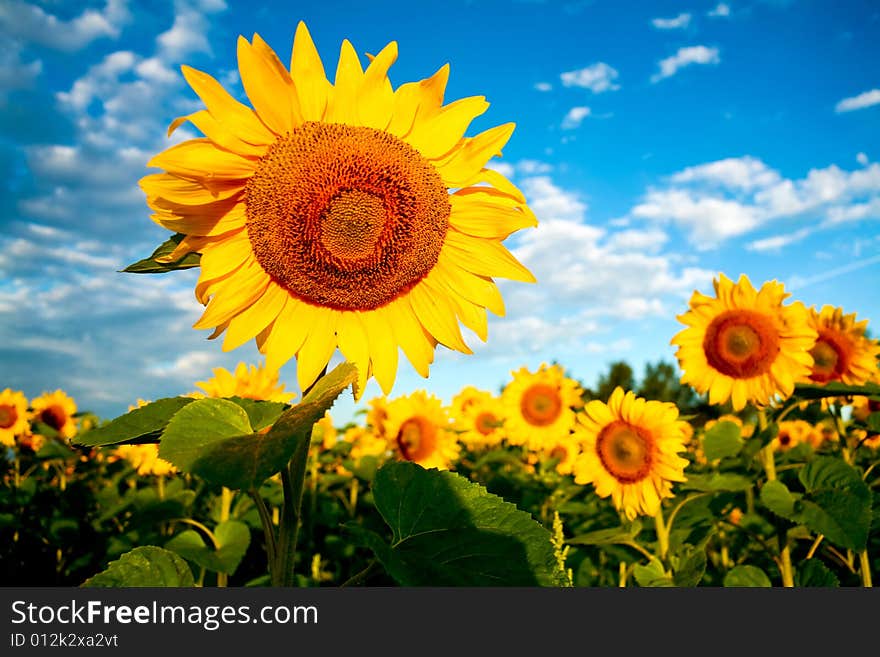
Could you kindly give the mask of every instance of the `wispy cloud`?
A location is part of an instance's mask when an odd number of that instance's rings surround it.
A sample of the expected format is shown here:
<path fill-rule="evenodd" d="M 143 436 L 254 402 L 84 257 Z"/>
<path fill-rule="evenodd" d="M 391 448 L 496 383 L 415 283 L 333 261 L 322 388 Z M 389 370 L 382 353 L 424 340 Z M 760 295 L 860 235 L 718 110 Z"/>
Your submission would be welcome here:
<path fill-rule="evenodd" d="M 729 5 L 722 2 L 717 4 L 714 8 L 707 13 L 708 16 L 717 18 L 720 17 L 729 17 L 731 13 L 731 9 Z"/>
<path fill-rule="evenodd" d="M 589 107 L 583 106 L 577 106 L 570 109 L 565 116 L 561 125 L 562 129 L 567 130 L 575 129 L 580 126 L 584 119 L 590 115 L 591 111 Z"/>
<path fill-rule="evenodd" d="M 838 102 L 835 107 L 835 112 L 840 113 L 858 110 L 880 104 L 880 89 L 875 88 L 852 97 L 845 98 Z"/>
<path fill-rule="evenodd" d="M 534 87 L 537 91 L 544 92 L 550 92 L 553 88 L 552 84 L 545 82 L 539 82 L 534 85 Z"/>
<path fill-rule="evenodd" d="M 651 82 L 655 83 L 674 75 L 683 68 L 696 64 L 703 65 L 714 65 L 721 62 L 718 48 L 700 45 L 680 48 L 675 54 L 658 62 L 659 71 L 651 77 Z"/>
<path fill-rule="evenodd" d="M 585 88 L 595 93 L 617 90 L 621 87 L 613 81 L 619 77 L 618 71 L 604 62 L 598 62 L 587 67 L 562 73 L 560 76 L 562 83 L 565 87 L 574 87 Z"/>
<path fill-rule="evenodd" d="M 655 18 L 651 20 L 652 25 L 657 29 L 666 30 L 687 28 L 691 21 L 692 17 L 690 13 L 683 12 L 673 18 Z"/>
<path fill-rule="evenodd" d="M 53 49 L 70 52 L 79 50 L 96 40 L 102 38 L 116 39 L 120 35 L 122 26 L 129 22 L 131 18 L 126 0 L 107 0 L 103 10 L 87 9 L 71 20 L 63 20 L 39 7 L 19 0 L 7 0 L 0 5 L 0 28 L 15 35 L 21 39 Z"/>

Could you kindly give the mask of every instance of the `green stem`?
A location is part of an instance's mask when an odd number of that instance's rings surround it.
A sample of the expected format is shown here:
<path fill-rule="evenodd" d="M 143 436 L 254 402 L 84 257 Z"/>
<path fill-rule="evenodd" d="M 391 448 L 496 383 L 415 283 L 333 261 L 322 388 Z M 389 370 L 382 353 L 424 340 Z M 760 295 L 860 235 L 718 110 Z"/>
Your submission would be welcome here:
<path fill-rule="evenodd" d="M 824 538 L 824 534 L 819 534 L 814 541 L 812 545 L 805 558 L 806 561 L 812 558 Z"/>
<path fill-rule="evenodd" d="M 265 502 L 256 489 L 250 489 L 249 494 L 253 500 L 258 511 L 265 538 L 268 564 L 270 575 L 270 579 L 275 568 L 276 549 L 275 534 L 271 516 Z"/>
<path fill-rule="evenodd" d="M 794 575 L 788 538 L 788 533 L 786 529 L 780 529 L 779 535 L 780 549 L 780 562 L 779 562 L 783 587 L 790 588 L 794 587 Z M 765 470 L 768 481 L 773 481 L 777 479 L 775 460 L 775 455 L 771 444 L 769 444 L 761 450 Z M 761 411 L 759 417 L 763 418 L 763 411 Z"/>
<path fill-rule="evenodd" d="M 657 556 L 661 562 L 665 562 L 669 547 L 669 536 L 668 527 L 665 525 L 662 512 L 662 505 L 658 510 L 654 517 L 657 539 Z"/>
<path fill-rule="evenodd" d="M 221 523 L 229 520 L 233 496 L 233 491 L 224 486 L 221 491 L 221 503 L 220 507 L 219 520 Z M 217 575 L 217 587 L 223 588 L 228 586 L 228 573 L 218 572 Z"/>
<path fill-rule="evenodd" d="M 371 574 L 377 570 L 379 564 L 377 560 L 374 559 L 361 571 L 350 578 L 341 584 L 340 587 L 352 586 L 353 585 L 362 584 Z"/>
<path fill-rule="evenodd" d="M 872 587 L 872 580 L 869 557 L 867 549 L 860 552 L 860 571 L 863 587 Z"/>

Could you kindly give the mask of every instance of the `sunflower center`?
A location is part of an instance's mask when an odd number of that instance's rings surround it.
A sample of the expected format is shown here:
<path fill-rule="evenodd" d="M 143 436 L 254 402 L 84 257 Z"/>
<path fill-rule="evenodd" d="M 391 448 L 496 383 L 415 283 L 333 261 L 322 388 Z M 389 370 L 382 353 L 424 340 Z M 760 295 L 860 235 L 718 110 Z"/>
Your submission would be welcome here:
<path fill-rule="evenodd" d="M 396 438 L 397 444 L 404 458 L 410 461 L 419 461 L 429 456 L 436 450 L 437 434 L 435 425 L 425 418 L 417 415 L 404 421 L 401 425 Z"/>
<path fill-rule="evenodd" d="M 529 387 L 522 396 L 520 406 L 522 415 L 528 423 L 538 426 L 548 426 L 554 423 L 562 413 L 562 401 L 557 388 L 546 384 L 538 383 Z"/>
<path fill-rule="evenodd" d="M 56 431 L 60 431 L 67 419 L 67 415 L 63 409 L 56 405 L 48 407 L 41 412 L 39 416 L 40 420 L 41 421 Z"/>
<path fill-rule="evenodd" d="M 734 378 L 749 378 L 763 374 L 769 371 L 780 350 L 778 331 L 769 317 L 761 313 L 748 310 L 730 310 L 715 317 L 707 328 L 703 346 L 709 365 L 721 373 Z"/>
<path fill-rule="evenodd" d="M 550 451 L 549 456 L 552 459 L 558 459 L 561 463 L 565 461 L 568 455 L 568 450 L 563 446 L 557 446 Z"/>
<path fill-rule="evenodd" d="M 814 360 L 814 364 L 810 376 L 813 381 L 823 383 L 834 380 L 840 380 L 849 367 L 849 351 L 848 346 L 842 337 L 831 331 L 821 328 L 816 343 L 810 352 Z"/>
<path fill-rule="evenodd" d="M 490 412 L 482 412 L 475 418 L 475 427 L 477 431 L 483 435 L 490 435 L 500 424 L 497 418 Z"/>
<path fill-rule="evenodd" d="M 16 407 L 11 405 L 0 405 L 0 429 L 8 429 L 14 425 L 18 418 L 18 413 Z"/>
<path fill-rule="evenodd" d="M 447 190 L 434 166 L 412 147 L 391 134 L 370 128 L 328 123 L 307 122 L 279 139 L 268 149 L 246 187 L 246 224 L 254 255 L 264 270 L 290 293 L 310 303 L 342 310 L 368 310 L 381 307 L 410 290 L 435 266 L 446 235 L 451 208 Z"/>
<path fill-rule="evenodd" d="M 596 447 L 598 455 L 605 469 L 616 479 L 622 483 L 633 483 L 641 480 L 647 476 L 650 471 L 652 459 L 652 448 L 653 442 L 649 433 L 638 427 L 632 426 L 620 420 L 616 420 L 603 428 L 597 438 Z"/>

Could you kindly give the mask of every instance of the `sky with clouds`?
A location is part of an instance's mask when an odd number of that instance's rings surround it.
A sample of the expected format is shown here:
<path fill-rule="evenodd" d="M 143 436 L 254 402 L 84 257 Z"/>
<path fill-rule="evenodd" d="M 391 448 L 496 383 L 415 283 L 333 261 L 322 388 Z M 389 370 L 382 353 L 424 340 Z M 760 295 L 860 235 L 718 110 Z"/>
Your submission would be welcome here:
<path fill-rule="evenodd" d="M 182 63 L 208 71 L 244 100 L 235 60 L 236 37 L 259 33 L 287 61 L 297 21 L 306 21 L 329 73 L 334 71 L 341 41 L 348 37 L 364 60 L 394 39 L 401 53 L 390 74 L 394 85 L 427 77 L 447 61 L 452 66 L 446 100 L 484 94 L 492 106 L 472 124 L 469 134 L 512 120 L 518 125 L 502 156 L 490 164 L 519 184 L 541 224 L 513 236 L 506 244 L 537 276 L 537 285 L 501 282 L 507 316 L 489 316 L 489 341 L 466 334 L 474 356 L 439 349 L 427 382 L 402 359 L 392 397 L 425 387 L 447 401 L 466 382 L 496 391 L 514 370 L 556 360 L 589 386 L 615 360 L 626 359 L 640 373 L 645 363 L 675 359 L 669 341 L 694 289 L 709 293 L 713 276 L 746 274 L 757 284 L 775 278 L 807 305 L 831 304 L 880 323 L 880 8 L 875 2 L 784 0 L 621 2 L 577 0 L 458 0 L 415 4 L 396 1 L 296 3 L 219 0 L 96 0 L 87 2 L 5 0 L 0 6 L 0 225 L 0 388 L 22 389 L 29 397 L 61 387 L 73 395 L 80 407 L 113 418 L 135 401 L 188 393 L 216 367 L 261 362 L 253 343 L 228 353 L 191 326 L 202 312 L 193 295 L 194 270 L 160 276 L 119 273 L 167 238 L 167 232 L 152 223 L 139 185 L 149 157 L 168 146 L 167 125 L 200 105 L 179 74 Z M 359 408 L 346 392 L 332 412 L 344 422 Z M 293 360 L 280 371 L 288 389 L 297 390 Z M 371 381 L 364 399 L 380 392 Z M 197 136 L 180 129 L 173 140 Z"/>

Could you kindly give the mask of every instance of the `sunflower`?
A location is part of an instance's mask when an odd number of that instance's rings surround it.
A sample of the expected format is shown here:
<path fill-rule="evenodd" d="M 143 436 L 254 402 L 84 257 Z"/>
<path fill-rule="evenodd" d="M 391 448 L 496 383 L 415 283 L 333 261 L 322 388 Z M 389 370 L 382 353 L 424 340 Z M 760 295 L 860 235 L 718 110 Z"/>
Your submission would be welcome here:
<path fill-rule="evenodd" d="M 460 446 L 451 425 L 447 412 L 439 398 L 424 391 L 418 390 L 411 394 L 393 400 L 387 405 L 388 416 L 385 423 L 386 435 L 397 453 L 402 459 L 415 462 L 425 468 L 448 469 L 453 461 L 457 460 L 460 450 Z"/>
<path fill-rule="evenodd" d="M 681 381 L 694 387 L 700 394 L 708 392 L 710 404 L 721 404 L 731 399 L 734 411 L 742 410 L 748 401 L 763 406 L 778 398 L 792 395 L 795 383 L 809 373 L 813 360 L 809 352 L 815 343 L 817 331 L 809 325 L 808 312 L 800 301 L 786 306 L 781 302 L 790 295 L 784 292 L 784 286 L 776 281 L 766 282 L 758 292 L 744 274 L 736 284 L 722 274 L 714 282 L 716 297 L 710 297 L 695 291 L 691 298 L 689 311 L 677 318 L 688 327 L 671 339 L 671 344 L 678 345 L 676 356 L 684 373 Z"/>
<path fill-rule="evenodd" d="M 238 70 L 253 109 L 234 100 L 212 76 L 185 66 L 182 74 L 207 108 L 173 121 L 169 132 L 188 120 L 205 135 L 168 148 L 147 164 L 165 171 L 140 180 L 156 223 L 184 236 L 168 262 L 194 251 L 201 254 L 196 299 L 208 307 L 193 327 L 214 330 L 213 338 L 225 332 L 223 350 L 232 350 L 253 338 L 274 370 L 296 355 L 299 387 L 306 389 L 328 363 L 336 348 L 359 368 L 358 392 L 372 375 L 388 395 L 395 381 L 400 346 L 417 372 L 426 377 L 437 344 L 472 354 L 462 337 L 459 322 L 487 340 L 487 309 L 500 316 L 505 310 L 493 277 L 534 282 L 532 274 L 501 244 L 512 232 L 538 224 L 522 193 L 502 175 L 483 166 L 508 142 L 515 125 L 509 122 L 468 138 L 463 135 L 472 121 L 489 107 L 482 95 L 442 104 L 449 71 L 446 65 L 429 78 L 393 89 L 387 72 L 397 58 L 397 42 L 391 42 L 374 57 L 365 71 L 351 43 L 343 42 L 334 81 L 331 85 L 305 24 L 298 23 L 289 70 L 260 36 L 237 40 Z"/>
<path fill-rule="evenodd" d="M 174 465 L 158 456 L 159 445 L 154 443 L 135 445 L 121 445 L 114 451 L 117 457 L 127 460 L 137 471 L 138 475 L 143 476 L 149 475 L 166 476 L 178 471 Z"/>
<path fill-rule="evenodd" d="M 285 384 L 278 384 L 278 372 L 263 365 L 247 365 L 241 361 L 236 367 L 234 374 L 221 367 L 213 369 L 214 377 L 209 380 L 195 383 L 208 397 L 219 398 L 236 396 L 238 397 L 287 403 L 294 397 L 296 393 L 284 392 Z M 201 392 L 195 394 L 201 397 Z"/>
<path fill-rule="evenodd" d="M 880 355 L 880 343 L 865 336 L 868 320 L 856 321 L 856 313 L 844 315 L 841 308 L 825 305 L 818 312 L 813 306 L 809 310 L 809 324 L 819 333 L 816 342 L 810 352 L 815 362 L 805 380 L 821 384 L 833 381 L 841 382 L 850 385 L 862 385 L 876 376 L 877 368 L 877 359 Z"/>
<path fill-rule="evenodd" d="M 839 435 L 833 425 L 828 422 L 822 422 L 812 427 L 806 438 L 806 442 L 809 443 L 814 450 L 818 450 L 826 443 L 835 443 L 839 441 Z"/>
<path fill-rule="evenodd" d="M 617 386 L 606 403 L 599 400 L 590 401 L 579 415 L 575 433 L 581 441 L 582 451 L 574 463 L 575 482 L 579 484 L 592 483 L 599 497 L 611 497 L 616 508 L 632 520 L 638 514 L 655 515 L 660 508 L 661 500 L 672 496 L 672 482 L 685 481 L 684 469 L 689 462 L 676 454 L 685 450 L 685 422 L 678 420 L 678 408 L 672 403 L 645 400 Z"/>
<path fill-rule="evenodd" d="M 14 446 L 16 436 L 23 435 L 29 431 L 30 426 L 27 412 L 28 402 L 23 392 L 7 388 L 0 393 L 0 444 L 10 447 Z"/>
<path fill-rule="evenodd" d="M 384 438 L 386 437 L 385 430 L 385 425 L 388 415 L 388 402 L 387 398 L 383 396 L 372 398 L 368 403 L 369 408 L 366 414 L 366 423 L 371 432 L 377 436 Z"/>
<path fill-rule="evenodd" d="M 382 437 L 375 434 L 371 431 L 364 427 L 356 426 L 347 429 L 343 436 L 343 441 L 351 444 L 351 448 L 348 456 L 356 463 L 366 456 L 381 457 L 387 453 L 388 449 L 387 441 Z"/>
<path fill-rule="evenodd" d="M 574 464 L 581 451 L 581 446 L 579 438 L 576 434 L 568 434 L 554 441 L 545 443 L 541 450 L 541 455 L 546 459 L 556 460 L 555 470 L 559 475 L 567 475 L 572 473 Z"/>
<path fill-rule="evenodd" d="M 322 418 L 317 421 L 313 426 L 311 439 L 313 444 L 319 444 L 322 450 L 330 450 L 337 444 L 338 434 L 329 411 L 327 411 Z"/>
<path fill-rule="evenodd" d="M 851 413 L 853 418 L 862 422 L 866 422 L 871 413 L 880 412 L 880 401 L 876 401 L 865 396 L 852 396 L 851 401 L 852 408 Z M 876 383 L 880 383 L 876 377 L 872 380 Z"/>
<path fill-rule="evenodd" d="M 31 402 L 31 419 L 44 424 L 57 432 L 60 437 L 71 439 L 77 432 L 76 422 L 74 416 L 78 410 L 75 401 L 63 391 L 59 389 L 54 392 L 42 394 Z"/>
<path fill-rule="evenodd" d="M 777 436 L 773 440 L 771 444 L 774 451 L 783 452 L 787 451 L 804 442 L 808 442 L 813 429 L 812 425 L 803 420 L 795 420 L 791 421 L 783 421 L 779 423 Z"/>
<path fill-rule="evenodd" d="M 503 403 L 489 392 L 480 390 L 472 386 L 468 386 L 453 397 L 451 405 L 451 416 L 456 430 L 460 432 L 459 440 L 470 449 L 478 449 L 500 445 L 505 435 L 503 426 L 505 413 Z"/>
<path fill-rule="evenodd" d="M 575 409 L 582 405 L 582 389 L 576 381 L 565 376 L 562 366 L 542 363 L 534 374 L 525 367 L 511 373 L 513 378 L 504 388 L 502 398 L 505 408 L 505 428 L 508 442 L 513 445 L 527 445 L 533 449 L 540 449 L 544 443 L 556 441 L 570 432 L 575 422 Z"/>

